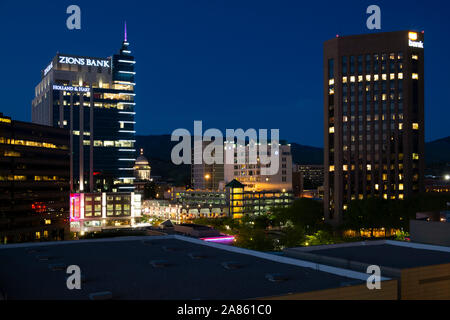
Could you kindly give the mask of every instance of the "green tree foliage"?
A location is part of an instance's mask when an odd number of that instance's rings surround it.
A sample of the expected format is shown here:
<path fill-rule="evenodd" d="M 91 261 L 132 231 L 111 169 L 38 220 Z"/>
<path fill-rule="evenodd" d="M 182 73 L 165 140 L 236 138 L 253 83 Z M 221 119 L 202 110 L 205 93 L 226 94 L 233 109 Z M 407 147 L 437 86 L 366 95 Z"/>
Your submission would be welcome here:
<path fill-rule="evenodd" d="M 312 232 L 319 229 L 323 226 L 323 206 L 321 202 L 315 200 L 303 198 L 295 201 L 290 207 L 286 208 L 279 208 L 274 210 L 271 218 L 272 224 L 276 225 L 293 226 L 303 228 L 309 232 Z"/>
<path fill-rule="evenodd" d="M 415 218 L 417 212 L 428 212 L 446 210 L 446 203 L 450 201 L 450 195 L 429 193 L 424 193 L 413 196 L 404 200 L 386 200 L 378 198 L 370 198 L 362 200 L 354 200 L 349 204 L 349 208 L 344 215 L 344 223 L 343 228 L 358 229 L 364 228 L 368 229 L 385 227 L 383 228 L 409 229 L 409 221 Z"/>
<path fill-rule="evenodd" d="M 337 239 L 333 236 L 331 232 L 324 230 L 320 230 L 315 233 L 311 235 L 307 235 L 303 245 L 309 246 L 313 245 L 321 245 L 332 244 L 336 243 Z"/>

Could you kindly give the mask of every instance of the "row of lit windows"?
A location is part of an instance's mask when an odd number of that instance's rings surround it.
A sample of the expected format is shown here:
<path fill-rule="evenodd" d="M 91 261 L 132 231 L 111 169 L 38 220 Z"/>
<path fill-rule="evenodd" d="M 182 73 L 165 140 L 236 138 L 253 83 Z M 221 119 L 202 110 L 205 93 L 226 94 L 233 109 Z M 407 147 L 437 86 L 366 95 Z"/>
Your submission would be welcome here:
<path fill-rule="evenodd" d="M 39 142 L 26 140 L 12 139 L 8 138 L 0 137 L 0 144 L 19 145 L 23 146 L 38 147 L 42 148 L 59 149 L 67 150 L 69 148 L 66 146 L 58 146 L 54 144 L 45 142 Z"/>
<path fill-rule="evenodd" d="M 131 148 L 134 146 L 134 142 L 132 141 L 111 141 L 105 140 L 107 141 L 99 140 L 94 140 L 94 147 L 114 147 L 127 148 Z M 90 145 L 90 140 L 84 140 L 83 143 L 83 145 L 88 146 Z"/>
<path fill-rule="evenodd" d="M 388 74 L 382 74 L 381 76 L 377 74 L 373 75 L 368 74 L 370 75 L 349 76 L 351 77 L 343 76 L 342 79 L 342 83 L 345 83 L 344 84 L 348 82 L 352 83 L 359 82 L 363 82 L 364 80 L 368 82 L 371 81 L 379 81 L 381 77 L 381 79 L 381 80 L 386 81 L 388 78 Z M 397 79 L 403 79 L 403 73 L 390 73 L 389 75 L 389 79 L 391 80 L 395 80 L 397 74 Z M 329 81 L 333 80 L 332 82 L 334 83 L 334 78 Z M 414 73 L 413 75 L 418 75 Z"/>
<path fill-rule="evenodd" d="M 5 176 L 0 176 L 0 181 L 28 181 L 27 176 L 23 175 L 9 175 Z M 33 179 L 35 181 L 65 181 L 65 179 L 60 177 L 54 176 L 34 176 Z"/>
<path fill-rule="evenodd" d="M 350 121 L 351 123 L 355 122 L 356 118 L 356 116 L 352 115 L 353 116 L 348 116 L 344 115 L 343 118 L 343 122 L 348 122 L 350 118 Z M 395 120 L 397 118 L 401 120 L 403 120 L 403 114 L 395 115 L 397 114 L 392 114 L 391 117 L 392 120 Z M 377 114 L 375 114 L 373 118 L 373 121 L 379 121 L 380 119 L 379 115 Z M 372 121 L 372 116 L 370 115 L 366 115 L 366 119 L 368 122 Z M 381 120 L 384 121 L 386 121 L 387 116 L 384 114 L 381 115 Z M 363 116 L 362 115 L 358 116 L 358 122 L 363 122 Z M 414 122 L 413 127 L 414 128 L 415 128 L 417 124 L 417 128 L 418 128 L 418 124 Z"/>

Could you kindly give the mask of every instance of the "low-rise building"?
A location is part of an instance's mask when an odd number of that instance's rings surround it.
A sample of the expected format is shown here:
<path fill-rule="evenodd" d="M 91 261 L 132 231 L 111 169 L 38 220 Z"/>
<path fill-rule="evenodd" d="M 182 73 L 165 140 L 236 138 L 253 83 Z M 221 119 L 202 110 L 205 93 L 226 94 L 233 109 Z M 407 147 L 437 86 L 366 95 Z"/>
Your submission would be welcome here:
<path fill-rule="evenodd" d="M 70 231 L 78 235 L 83 235 L 88 232 L 97 232 L 105 229 L 118 228 L 122 227 L 127 228 L 132 227 L 140 222 L 141 214 L 141 195 L 133 192 L 129 193 L 74 193 L 70 194 Z"/>
<path fill-rule="evenodd" d="M 361 272 L 367 272 L 369 266 L 375 266 L 380 268 L 381 276 L 398 280 L 398 299 L 405 300 L 429 300 L 450 299 L 450 247 L 430 245 L 408 242 L 382 240 L 380 241 L 372 241 L 305 247 L 291 248 L 283 250 L 287 256 L 305 261 Z"/>

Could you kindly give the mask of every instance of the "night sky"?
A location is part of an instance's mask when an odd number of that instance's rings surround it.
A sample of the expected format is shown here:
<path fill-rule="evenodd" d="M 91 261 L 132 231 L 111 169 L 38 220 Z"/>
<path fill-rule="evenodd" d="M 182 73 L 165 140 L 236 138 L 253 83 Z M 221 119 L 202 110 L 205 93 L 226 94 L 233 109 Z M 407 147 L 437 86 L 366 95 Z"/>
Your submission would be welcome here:
<path fill-rule="evenodd" d="M 0 16 L 1 42 L 0 112 L 19 120 L 30 121 L 34 88 L 40 80 L 40 71 L 45 68 L 57 52 L 89 56 L 107 57 L 119 50 L 123 37 L 123 22 L 127 21 L 130 47 L 136 58 L 136 112 L 137 134 L 170 134 L 175 128 L 185 128 L 193 132 L 193 120 L 202 120 L 204 129 L 211 128 L 256 128 L 280 128 L 280 138 L 307 145 L 323 146 L 322 49 L 323 42 L 336 36 L 375 32 L 366 29 L 366 8 L 372 4 L 380 5 L 382 12 L 382 32 L 412 29 L 425 32 L 426 141 L 432 140 L 450 135 L 449 125 L 450 113 L 448 94 L 450 81 L 450 5 L 448 1 L 261 1 L 230 0 L 142 1 L 18 1 L 0 0 Z M 67 30 L 66 25 L 66 8 L 72 4 L 80 5 L 82 14 L 81 30 Z"/>

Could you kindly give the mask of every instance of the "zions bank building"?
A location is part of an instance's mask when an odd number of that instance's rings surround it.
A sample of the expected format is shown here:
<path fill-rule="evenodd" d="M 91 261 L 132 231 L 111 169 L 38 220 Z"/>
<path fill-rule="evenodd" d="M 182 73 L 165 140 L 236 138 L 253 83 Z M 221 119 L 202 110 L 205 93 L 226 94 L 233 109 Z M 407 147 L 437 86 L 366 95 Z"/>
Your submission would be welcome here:
<path fill-rule="evenodd" d="M 133 191 L 133 169 L 136 151 L 134 147 L 135 139 L 135 73 L 134 69 L 135 61 L 130 52 L 125 29 L 125 38 L 119 53 L 107 58 L 86 57 L 58 53 L 42 72 L 40 83 L 35 87 L 35 97 L 32 102 L 32 122 L 70 130 L 70 143 L 71 153 L 70 170 L 71 192 L 126 192 Z"/>

